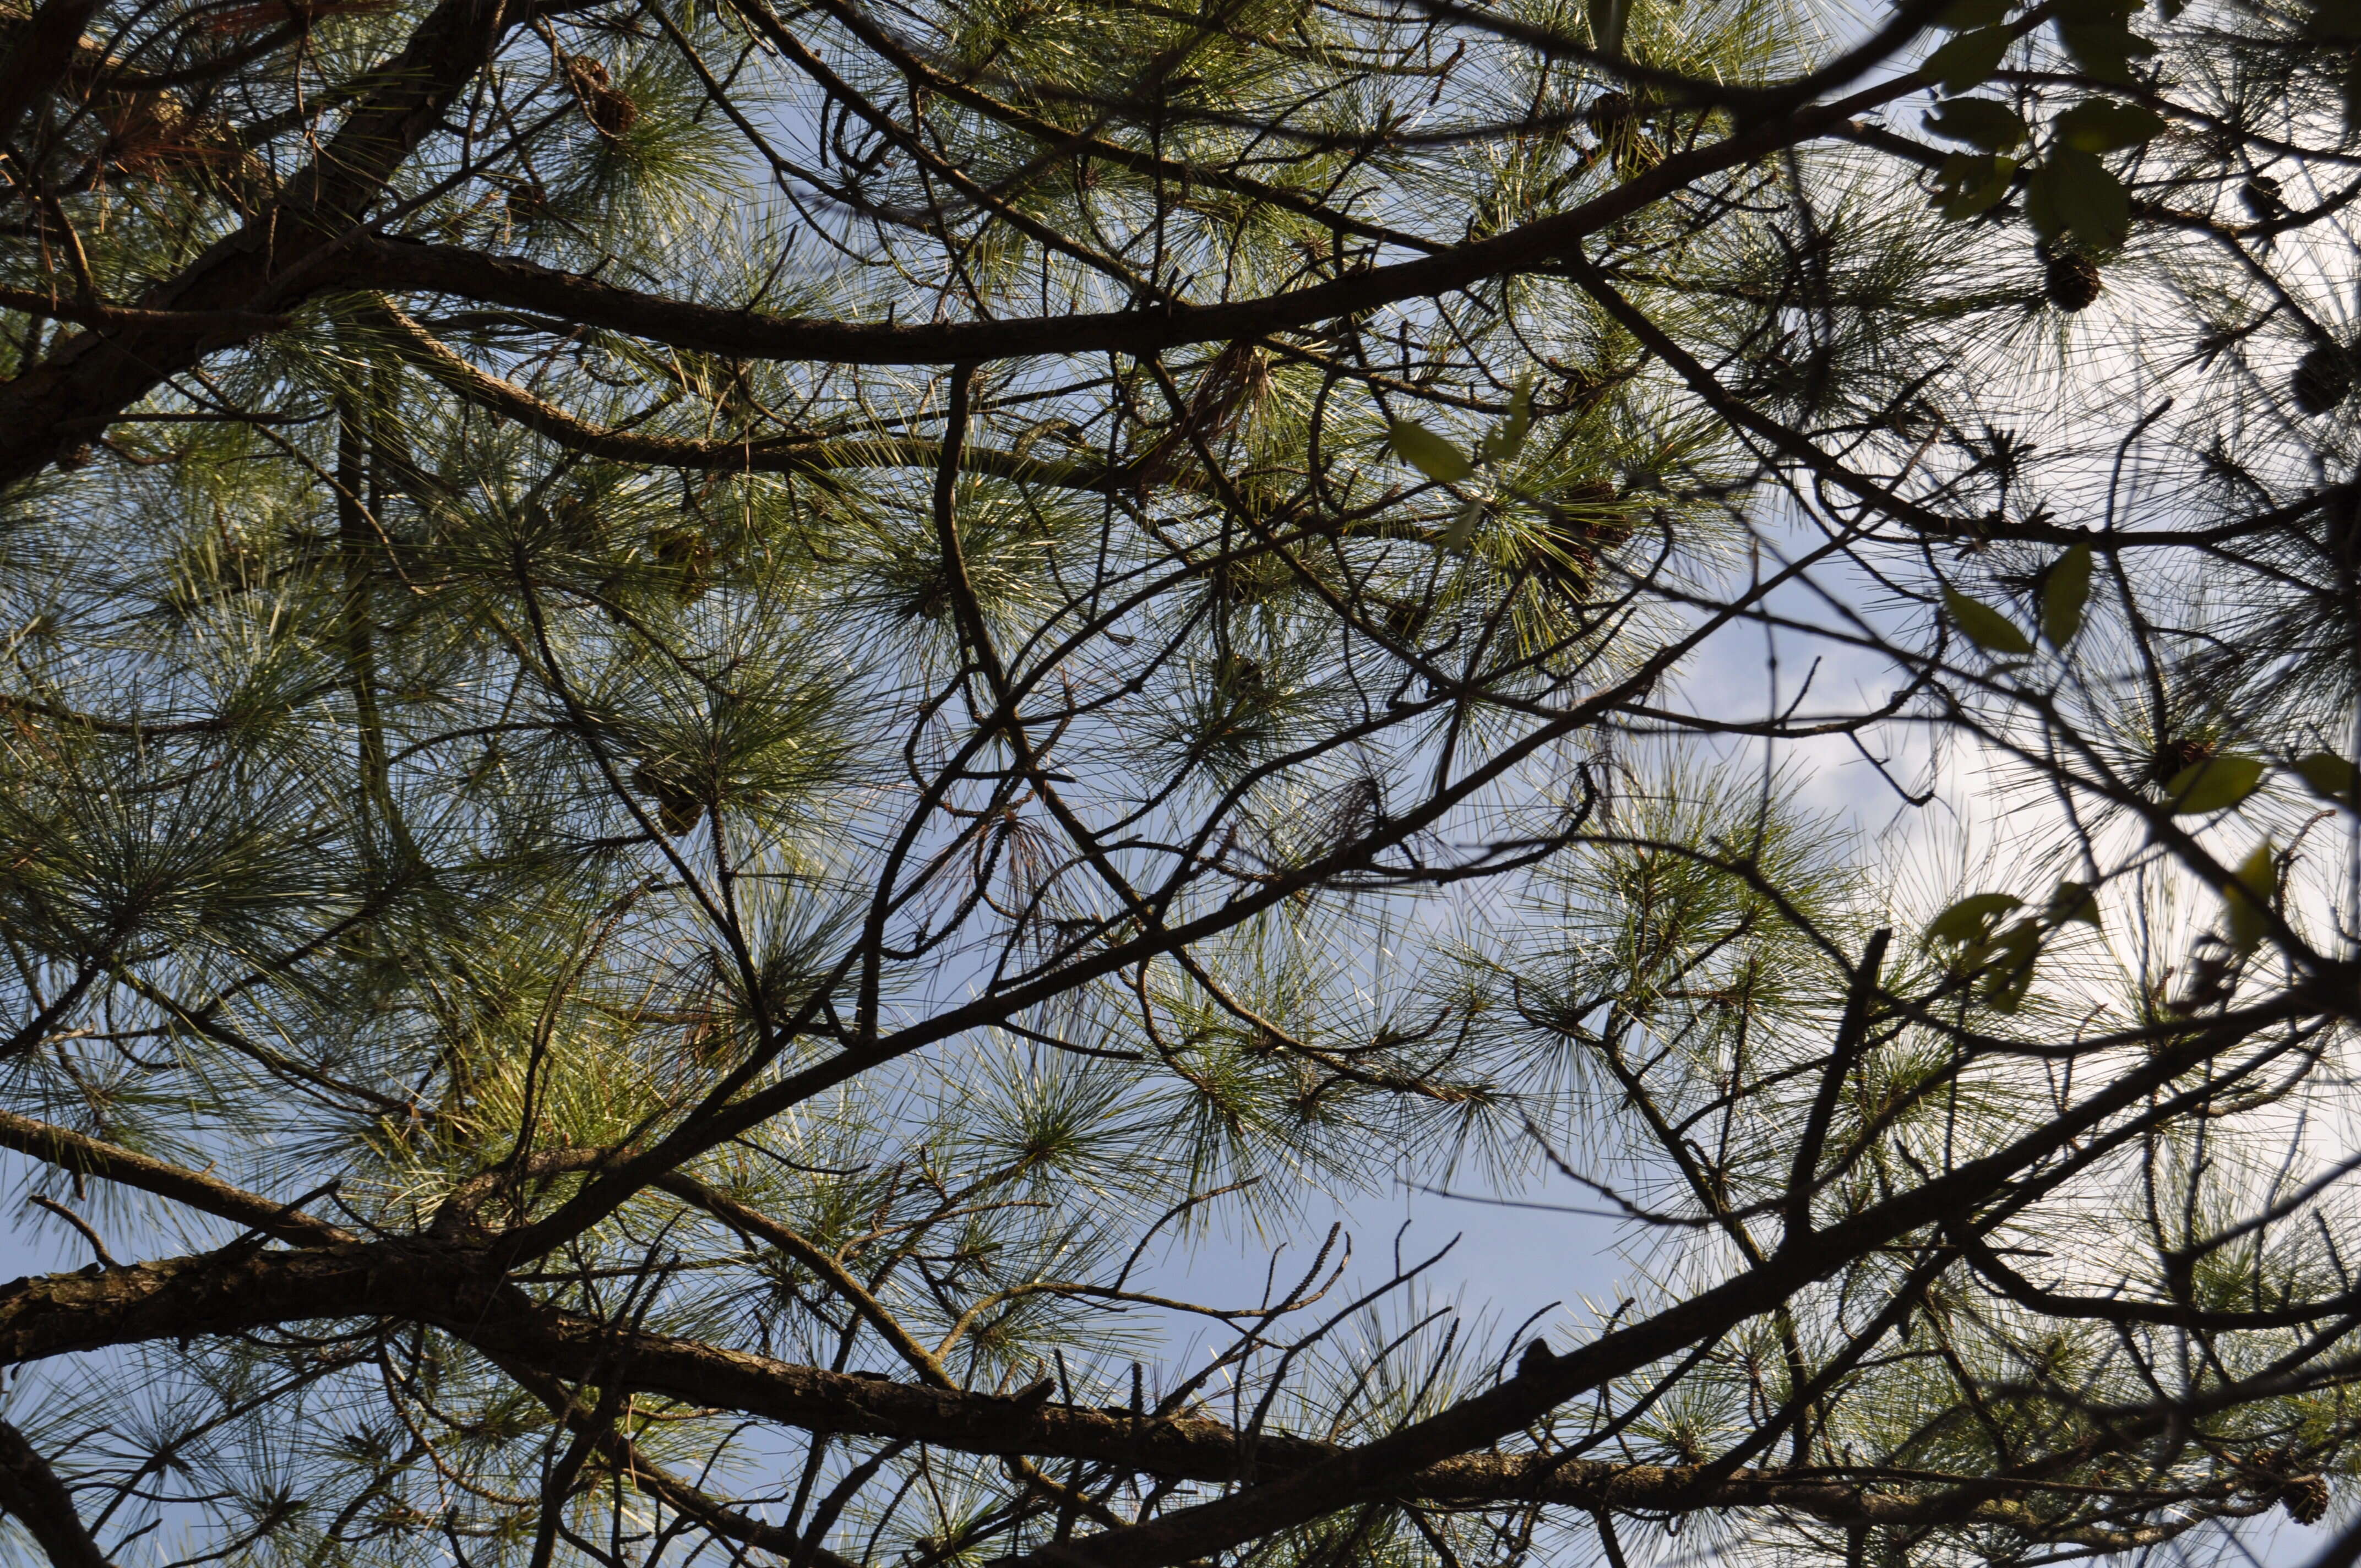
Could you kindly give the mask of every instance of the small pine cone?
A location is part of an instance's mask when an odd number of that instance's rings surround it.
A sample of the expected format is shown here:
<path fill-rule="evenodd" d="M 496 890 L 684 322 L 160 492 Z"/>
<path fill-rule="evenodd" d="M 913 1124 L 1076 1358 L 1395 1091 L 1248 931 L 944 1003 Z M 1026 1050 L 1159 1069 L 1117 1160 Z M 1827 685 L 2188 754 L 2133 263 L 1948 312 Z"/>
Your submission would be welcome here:
<path fill-rule="evenodd" d="M 704 801 L 697 793 L 653 764 L 643 764 L 631 780 L 634 788 L 656 806 L 659 827 L 667 837 L 677 839 L 695 829 L 704 813 Z"/>
<path fill-rule="evenodd" d="M 2079 313 L 2092 304 L 2103 289 L 2100 269 L 2088 258 L 2069 252 L 2059 252 L 2048 258 L 2044 291 L 2051 305 L 2067 313 Z"/>
<path fill-rule="evenodd" d="M 1625 179 L 1636 171 L 1646 148 L 1640 106 L 1626 93 L 1616 92 L 1602 94 L 1592 101 L 1584 114 L 1587 124 L 1598 139 L 1599 152 L 1611 158 Z"/>
<path fill-rule="evenodd" d="M 2301 359 L 2293 378 L 2291 390 L 2296 406 L 2306 415 L 2316 416 L 2327 413 L 2343 404 L 2353 389 L 2353 367 L 2351 354 L 2340 346 L 2324 345 L 2314 348 Z"/>
<path fill-rule="evenodd" d="M 566 62 L 565 72 L 593 126 L 610 139 L 624 137 L 636 124 L 639 111 L 633 99 L 613 85 L 606 69 L 596 61 L 576 56 Z"/>
<path fill-rule="evenodd" d="M 577 94 L 587 98 L 593 93 L 611 90 L 611 79 L 603 65 L 595 60 L 581 57 L 571 57 L 565 60 L 563 70 L 569 84 Z"/>
<path fill-rule="evenodd" d="M 1636 109 L 1631 97 L 1624 93 L 1611 92 L 1595 98 L 1586 111 L 1586 117 L 1592 129 L 1604 140 L 1629 130 L 1636 117 Z"/>
<path fill-rule="evenodd" d="M 657 531 L 650 539 L 650 552 L 658 565 L 677 576 L 676 594 L 683 602 L 691 602 L 701 596 L 710 582 L 715 557 L 713 546 L 700 534 L 689 529 L 674 528 Z"/>
<path fill-rule="evenodd" d="M 2280 1496 L 2280 1501 L 2289 1517 L 2298 1523 L 2308 1526 L 2318 1522 L 2326 1513 L 2330 1500 L 2330 1489 L 2325 1478 L 2316 1474 L 2290 1479 Z"/>
<path fill-rule="evenodd" d="M 2259 1448 L 2247 1456 L 2246 1463 L 2247 1470 L 2266 1483 L 2265 1490 L 2273 1490 L 2284 1483 L 2292 1470 L 2294 1460 L 2290 1451 L 2282 1445 Z"/>
<path fill-rule="evenodd" d="M 517 182 L 509 188 L 505 200 L 507 214 L 511 224 L 529 224 L 545 215 L 551 205 L 547 192 L 537 180 Z"/>
<path fill-rule="evenodd" d="M 2168 782 L 2184 770 L 2209 760 L 2217 753 L 2218 746 L 2214 740 L 2196 736 L 2168 737 L 2158 742 L 2149 762 L 2149 779 L 2158 784 Z"/>
<path fill-rule="evenodd" d="M 587 107 L 591 123 L 601 134 L 611 139 L 619 139 L 630 132 L 636 124 L 639 113 L 636 104 L 628 94 L 620 90 L 611 89 L 592 97 Z"/>

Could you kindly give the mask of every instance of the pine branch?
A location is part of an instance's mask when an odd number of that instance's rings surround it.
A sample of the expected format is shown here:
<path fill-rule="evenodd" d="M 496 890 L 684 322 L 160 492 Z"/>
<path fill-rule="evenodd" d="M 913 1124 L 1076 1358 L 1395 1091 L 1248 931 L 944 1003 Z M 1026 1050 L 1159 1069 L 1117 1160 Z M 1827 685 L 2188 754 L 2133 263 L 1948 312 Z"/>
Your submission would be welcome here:
<path fill-rule="evenodd" d="M 14 1425 L 0 1420 L 0 1510 L 16 1519 L 48 1555 L 53 1568 L 108 1568 L 107 1559 L 81 1520 L 71 1496 L 49 1464 Z"/>

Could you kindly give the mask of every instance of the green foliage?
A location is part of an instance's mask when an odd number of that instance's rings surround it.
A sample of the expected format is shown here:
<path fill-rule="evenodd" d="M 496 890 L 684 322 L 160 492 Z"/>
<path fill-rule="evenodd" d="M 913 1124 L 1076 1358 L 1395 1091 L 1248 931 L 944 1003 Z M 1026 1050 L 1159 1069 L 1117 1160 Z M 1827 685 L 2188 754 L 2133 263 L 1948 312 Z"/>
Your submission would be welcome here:
<path fill-rule="evenodd" d="M 1973 217 L 1992 208 L 2008 195 L 2016 166 L 2016 159 L 2004 156 L 1953 153 L 1945 159 L 1935 179 L 1941 195 L 1937 205 L 1945 217 L 1957 221 Z"/>
<path fill-rule="evenodd" d="M 2035 650 L 2032 642 L 2005 615 L 1955 589 L 1945 588 L 1943 598 L 1944 608 L 1954 624 L 1976 647 L 1994 655 L 2010 656 L 2029 654 Z"/>
<path fill-rule="evenodd" d="M 2260 759 L 2226 753 L 2194 763 L 2180 772 L 2165 784 L 2164 792 L 2170 809 L 2179 815 L 2202 815 L 2226 809 L 2245 800 L 2258 788 L 2268 767 Z"/>
<path fill-rule="evenodd" d="M 2023 901 L 2014 895 L 2003 894 L 1972 894 L 1955 903 L 1926 927 L 1925 940 L 1968 946 L 1988 940 L 1995 930 L 1998 918 L 2023 905 Z"/>
<path fill-rule="evenodd" d="M 2012 41 L 2007 29 L 1987 24 L 1961 33 L 1933 50 L 1921 69 L 1923 74 L 1939 82 L 1948 93 L 1963 93 L 1986 82 L 1998 68 Z"/>
<path fill-rule="evenodd" d="M 2279 880 L 2279 855 L 2273 844 L 2267 839 L 2254 849 L 2235 868 L 2232 880 L 2224 886 L 2229 946 L 2239 954 L 2250 953 L 2259 946 L 2267 931 L 2266 914 L 2277 894 Z"/>
<path fill-rule="evenodd" d="M 1995 100 L 1962 97 L 1947 100 L 1937 114 L 1927 116 L 1927 128 L 1949 139 L 1966 142 L 1992 153 L 2008 153 L 2024 142 L 2027 134 L 2022 119 L 2011 106 Z"/>
<path fill-rule="evenodd" d="M 2106 251 L 2121 245 L 2129 234 L 2131 220 L 2129 196 L 2120 181 L 2092 153 L 2070 142 L 2055 142 L 2027 183 L 2026 203 L 2027 219 L 2042 238 L 2054 240 L 2067 235 L 2093 248 Z"/>
<path fill-rule="evenodd" d="M 2352 763 L 2332 752 L 2310 753 L 2295 762 L 2295 770 L 2315 792 L 2327 798 L 2349 805 L 2354 797 L 2357 773 Z"/>
<path fill-rule="evenodd" d="M 2088 545 L 2077 544 L 2063 553 L 2048 570 L 2044 579 L 2040 600 L 2041 635 L 2056 649 L 2062 651 L 2081 629 L 2089 598 L 2094 557 Z"/>
<path fill-rule="evenodd" d="M 1255 0 L 1206 12 L 1119 1 L 232 7 L 104 5 L 44 76 L 29 11 L 0 13 L 11 237 L 0 244 L 0 1128 L 46 1267 L 152 1261 L 0 1288 L 0 1340 L 43 1365 L 6 1412 L 110 1561 L 531 1567 L 766 1556 L 796 1568 L 1181 1560 L 1257 1568 L 1734 1561 L 2006 1565 L 2183 1548 L 2272 1510 L 2312 1523 L 2355 1469 L 2347 1150 L 2360 457 L 2337 258 L 2361 18 L 2351 8 L 1964 1 L 1850 58 L 1860 18 L 1765 0 L 1544 0 L 1487 11 Z M 1420 1189 L 1534 1260 L 1531 1292 L 1367 1234 Z"/>
<path fill-rule="evenodd" d="M 1470 477 L 1475 470 L 1474 462 L 1455 444 L 1414 421 L 1397 421 L 1392 424 L 1390 438 L 1394 452 L 1432 479 L 1441 483 L 1455 483 Z"/>
<path fill-rule="evenodd" d="M 2166 126 L 2162 117 L 2144 106 L 2103 98 L 2091 98 L 2073 105 L 2057 116 L 2052 125 L 2052 136 L 2063 146 L 2095 155 L 2134 148 L 2164 133 Z"/>

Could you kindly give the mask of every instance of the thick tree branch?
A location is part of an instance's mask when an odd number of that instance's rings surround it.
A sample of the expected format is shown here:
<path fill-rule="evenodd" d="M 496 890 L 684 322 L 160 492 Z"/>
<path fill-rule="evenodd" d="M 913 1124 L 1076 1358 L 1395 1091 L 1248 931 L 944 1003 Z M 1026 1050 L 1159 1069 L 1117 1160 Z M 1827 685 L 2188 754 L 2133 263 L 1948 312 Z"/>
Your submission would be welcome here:
<path fill-rule="evenodd" d="M 0 1146 L 80 1175 L 98 1177 L 144 1190 L 283 1241 L 313 1245 L 345 1243 L 355 1239 L 340 1228 L 212 1178 L 68 1129 L 0 1110 Z"/>
<path fill-rule="evenodd" d="M 489 59 L 499 41 L 530 9 L 524 0 L 439 0 L 401 52 L 372 74 L 376 87 L 363 96 L 307 169 L 288 181 L 279 202 L 206 250 L 192 267 L 147 292 L 136 309 L 175 313 L 171 327 L 86 332 L 71 336 L 43 360 L 0 385 L 0 487 L 14 482 L 100 433 L 129 406 L 213 349 L 252 334 L 247 318 L 276 315 L 322 287 L 319 264 L 338 248 L 391 176 Z M 192 314 L 217 323 L 193 332 L 177 320 Z M 67 46 L 81 37 L 78 21 Z"/>
<path fill-rule="evenodd" d="M 14 141 L 18 121 L 27 110 L 67 77 L 82 49 L 83 30 L 97 9 L 97 0 L 44 0 L 16 34 L 4 63 L 0 63 L 0 147 Z"/>
<path fill-rule="evenodd" d="M 538 1303 L 486 1275 L 480 1252 L 401 1244 L 299 1252 L 214 1254 L 106 1271 L 24 1280 L 0 1290 L 0 1357 L 10 1362 L 140 1340 L 238 1332 L 293 1321 L 378 1316 L 436 1325 L 484 1353 L 546 1401 L 567 1401 L 560 1380 L 587 1381 L 822 1431 L 903 1440 L 982 1455 L 1074 1460 L 1176 1480 L 1278 1485 L 1367 1453 L 1276 1431 L 1244 1434 L 1211 1419 L 1045 1404 L 790 1365 L 708 1343 L 605 1324 Z M 1738 1508 L 1781 1508 L 1835 1521 L 2026 1523 L 2031 1517 L 2017 1495 L 2043 1490 L 2041 1480 L 1949 1479 L 1820 1467 L 1746 1469 L 1712 1482 L 1702 1466 L 1631 1464 L 1544 1454 L 1477 1453 L 1453 1455 L 1371 1489 L 1374 1497 L 1450 1506 L 1532 1503 L 1591 1509 L 1685 1513 Z M 691 1511 L 725 1506 L 649 1474 L 651 1489 Z M 771 1550 L 785 1543 L 744 1520 L 728 1533 Z M 609 1444 L 614 1463 L 633 1464 L 626 1448 Z M 1536 1380 L 1522 1375 L 1503 1388 L 1519 1389 Z"/>
<path fill-rule="evenodd" d="M 108 1568 L 107 1559 L 81 1520 L 70 1494 L 44 1458 L 14 1425 L 0 1420 L 0 1510 L 17 1519 L 41 1547 L 55 1568 Z"/>
<path fill-rule="evenodd" d="M 1916 89 L 1905 79 L 1863 91 L 1838 103 L 1768 120 L 1703 148 L 1666 159 L 1653 169 L 1574 209 L 1433 255 L 1265 297 L 1224 303 L 1019 319 L 901 325 L 827 321 L 698 304 L 633 291 L 522 260 L 455 247 L 381 239 L 347 247 L 342 275 L 394 291 L 432 291 L 531 311 L 704 351 L 744 357 L 879 365 L 942 364 L 1108 352 L 1146 356 L 1188 344 L 1258 338 L 1426 297 L 1446 294 L 1501 274 L 1557 263 L 1580 239 L 1705 177 L 1749 163 L 1832 131 L 1861 113 Z"/>
<path fill-rule="evenodd" d="M 861 468 L 933 467 L 939 462 L 939 444 L 917 439 L 881 437 L 840 442 L 792 434 L 738 440 L 697 440 L 653 434 L 597 425 L 467 361 L 399 308 L 379 301 L 368 313 L 390 335 L 401 357 L 461 398 L 567 448 L 620 462 L 719 472 L 815 473 Z M 968 448 L 961 455 L 962 470 L 1022 482 L 1103 494 L 1121 488 L 1122 479 L 1099 465 L 1046 462 L 1011 452 Z"/>

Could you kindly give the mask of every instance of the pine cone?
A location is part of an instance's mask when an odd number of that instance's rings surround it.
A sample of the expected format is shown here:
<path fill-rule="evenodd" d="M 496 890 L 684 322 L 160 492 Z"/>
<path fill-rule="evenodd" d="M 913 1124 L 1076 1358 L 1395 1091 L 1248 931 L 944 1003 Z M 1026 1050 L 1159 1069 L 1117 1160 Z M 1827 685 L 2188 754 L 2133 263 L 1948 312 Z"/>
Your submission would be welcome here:
<path fill-rule="evenodd" d="M 660 828 L 667 837 L 677 839 L 695 829 L 704 812 L 704 801 L 697 792 L 653 763 L 642 764 L 631 780 L 633 787 L 655 805 Z"/>
<path fill-rule="evenodd" d="M 506 208 L 511 223 L 526 224 L 546 215 L 551 204 L 548 192 L 536 179 L 511 184 L 506 196 Z"/>
<path fill-rule="evenodd" d="M 1594 99 L 1586 111 L 1586 119 L 1595 133 L 1605 142 L 1629 130 L 1637 117 L 1635 106 L 1629 94 L 1611 91 Z"/>
<path fill-rule="evenodd" d="M 676 592 L 683 603 L 691 602 L 701 596 L 710 582 L 715 557 L 714 548 L 701 534 L 686 528 L 673 528 L 657 531 L 650 539 L 650 552 L 658 565 L 678 575 Z"/>
<path fill-rule="evenodd" d="M 1637 528 L 1633 519 L 1616 506 L 1618 497 L 1611 481 L 1591 477 L 1563 487 L 1558 497 L 1558 514 L 1532 542 L 1527 562 L 1537 572 L 1559 581 L 1578 592 L 1587 587 L 1598 552 L 1622 545 Z"/>
<path fill-rule="evenodd" d="M 2070 252 L 2059 252 L 2048 258 L 2044 289 L 2048 301 L 2056 309 L 2068 313 L 2079 313 L 2093 303 L 2104 287 L 2098 266 L 2085 257 Z"/>
<path fill-rule="evenodd" d="M 2275 1490 L 2286 1481 L 2294 1464 L 2294 1458 L 2290 1450 L 2283 1446 L 2270 1446 L 2256 1450 L 2246 1456 L 2245 1468 L 2266 1484 L 2261 1488 L 2266 1491 Z"/>
<path fill-rule="evenodd" d="M 627 93 L 612 85 L 608 71 L 596 60 L 577 57 L 566 60 L 564 72 L 581 103 L 587 117 L 600 133 L 611 139 L 622 137 L 636 124 L 639 113 L 635 103 Z"/>
<path fill-rule="evenodd" d="M 2185 770 L 2214 757 L 2219 748 L 2213 740 L 2191 736 L 2169 737 L 2158 742 L 2149 760 L 2147 777 L 2153 784 L 2163 784 Z"/>
<path fill-rule="evenodd" d="M 2340 346 L 2322 345 L 2312 350 L 2301 359 L 2292 380 L 2292 395 L 2298 409 L 2307 415 L 2317 416 L 2332 411 L 2345 400 L 2353 388 L 2353 367 L 2350 353 Z"/>
<path fill-rule="evenodd" d="M 2280 1495 L 2280 1501 L 2289 1517 L 2299 1524 L 2311 1525 L 2318 1522 L 2326 1513 L 2330 1500 L 2330 1490 L 2325 1478 L 2317 1474 L 2290 1478 Z"/>

